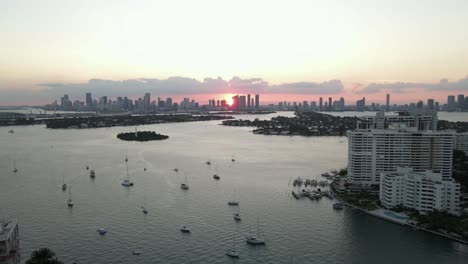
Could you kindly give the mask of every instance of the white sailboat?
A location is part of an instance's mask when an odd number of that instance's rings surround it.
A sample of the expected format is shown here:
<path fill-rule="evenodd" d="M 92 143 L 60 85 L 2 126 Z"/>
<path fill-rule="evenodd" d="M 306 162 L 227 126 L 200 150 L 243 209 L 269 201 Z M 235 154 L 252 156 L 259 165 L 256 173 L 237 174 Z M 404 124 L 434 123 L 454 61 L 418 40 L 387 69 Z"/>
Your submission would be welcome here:
<path fill-rule="evenodd" d="M 14 164 L 13 168 L 14 166 L 13 172 L 16 173 L 18 172 L 18 169 L 16 168 L 16 164 L 14 159 Z"/>
<path fill-rule="evenodd" d="M 70 207 L 73 207 L 74 205 L 74 203 L 71 196 L 71 187 L 70 185 L 69 192 L 69 197 L 67 201 L 67 205 Z"/>
<path fill-rule="evenodd" d="M 239 254 L 236 249 L 236 242 L 234 237 L 233 242 L 233 248 L 229 249 L 226 253 L 229 257 L 235 258 L 239 258 Z"/>
<path fill-rule="evenodd" d="M 263 245 L 265 244 L 265 240 L 264 239 L 260 237 L 260 234 L 259 221 L 257 217 L 257 236 L 253 235 L 255 234 L 250 233 L 248 237 L 247 235 L 246 242 L 253 245 Z"/>
<path fill-rule="evenodd" d="M 130 181 L 130 179 L 128 171 L 128 159 L 126 154 L 125 162 L 126 162 L 127 178 L 123 180 L 121 184 L 124 186 L 129 187 L 134 185 L 134 183 Z"/>

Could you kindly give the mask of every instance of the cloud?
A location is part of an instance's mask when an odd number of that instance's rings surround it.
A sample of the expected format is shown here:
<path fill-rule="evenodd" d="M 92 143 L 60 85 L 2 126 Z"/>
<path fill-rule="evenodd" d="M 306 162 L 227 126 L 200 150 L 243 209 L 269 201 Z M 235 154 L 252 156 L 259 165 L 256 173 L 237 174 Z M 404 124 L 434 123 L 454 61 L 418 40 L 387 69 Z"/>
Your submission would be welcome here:
<path fill-rule="evenodd" d="M 270 87 L 269 92 L 276 93 L 285 93 L 308 94 L 337 94 L 343 92 L 344 88 L 342 82 L 339 80 L 331 80 L 324 82 L 320 83 L 308 82 L 303 82 L 287 83 L 279 85 L 274 85 Z"/>
<path fill-rule="evenodd" d="M 439 83 L 418 83 L 404 82 L 382 83 L 372 83 L 368 85 L 364 88 L 358 91 L 363 94 L 386 92 L 399 93 L 404 93 L 416 89 L 422 89 L 430 91 L 468 91 L 468 76 L 455 82 L 450 82 L 447 78 L 441 79 Z"/>
<path fill-rule="evenodd" d="M 84 92 L 91 92 L 98 96 L 108 95 L 112 97 L 121 96 L 141 96 L 147 92 L 157 95 L 211 94 L 216 93 L 268 93 L 272 94 L 277 93 L 302 94 L 334 94 L 342 92 L 344 88 L 340 80 L 333 80 L 319 83 L 311 82 L 303 82 L 287 83 L 276 85 L 271 85 L 266 81 L 261 78 L 248 78 L 244 79 L 237 76 L 225 81 L 222 77 L 212 78 L 206 78 L 202 81 L 192 78 L 180 77 L 176 76 L 165 79 L 148 78 L 130 79 L 121 81 L 97 79 L 92 79 L 85 83 L 43 83 L 39 85 L 46 88 L 40 92 L 52 95 L 60 96 L 67 93 L 71 96 L 78 96 L 83 97 Z"/>

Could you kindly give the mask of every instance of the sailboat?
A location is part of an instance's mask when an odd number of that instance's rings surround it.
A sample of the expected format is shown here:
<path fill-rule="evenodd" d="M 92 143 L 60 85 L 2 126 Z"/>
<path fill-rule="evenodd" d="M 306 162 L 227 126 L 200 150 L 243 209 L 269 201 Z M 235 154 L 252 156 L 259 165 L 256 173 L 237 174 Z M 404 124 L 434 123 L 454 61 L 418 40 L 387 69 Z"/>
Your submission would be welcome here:
<path fill-rule="evenodd" d="M 142 207 L 141 206 L 142 211 L 144 214 L 148 214 L 148 212 L 146 208 L 146 197 L 145 195 L 144 202 L 144 203 Z"/>
<path fill-rule="evenodd" d="M 13 172 L 16 173 L 18 172 L 18 169 L 16 168 L 16 164 L 14 159 L 14 167 Z"/>
<path fill-rule="evenodd" d="M 234 199 L 233 199 L 229 201 L 228 200 L 228 205 L 234 206 L 238 206 L 239 204 L 239 203 L 235 198 L 235 192 L 234 194 Z"/>
<path fill-rule="evenodd" d="M 64 176 L 62 176 L 62 189 L 64 192 L 67 188 L 67 185 L 64 181 Z"/>
<path fill-rule="evenodd" d="M 216 164 L 215 175 L 214 173 L 213 177 L 215 180 L 219 180 L 220 178 L 220 176 L 218 174 L 218 168 Z"/>
<path fill-rule="evenodd" d="M 124 186 L 129 187 L 134 185 L 134 183 L 130 181 L 129 173 L 128 172 L 128 160 L 127 155 L 125 159 L 126 164 L 127 176 L 127 178 L 123 180 L 121 184 Z"/>
<path fill-rule="evenodd" d="M 67 201 L 67 205 L 70 207 L 73 207 L 74 206 L 74 202 L 72 201 L 71 194 L 71 187 L 70 185 L 69 192 L 69 197 Z"/>
<path fill-rule="evenodd" d="M 240 213 L 240 209 L 238 209 L 238 212 L 234 213 L 233 218 L 237 221 L 241 221 Z"/>
<path fill-rule="evenodd" d="M 233 240 L 233 248 L 228 250 L 226 253 L 229 257 L 235 258 L 239 258 L 239 255 L 236 249 L 236 245 L 235 238 Z"/>
<path fill-rule="evenodd" d="M 263 245 L 265 244 L 265 240 L 264 239 L 260 237 L 260 234 L 259 221 L 257 217 L 257 236 L 256 236 L 251 233 L 250 233 L 248 237 L 247 235 L 246 242 L 253 245 Z"/>
<path fill-rule="evenodd" d="M 189 188 L 188 184 L 187 183 L 187 178 L 185 175 L 185 182 L 181 184 L 181 189 L 186 190 L 190 189 Z"/>

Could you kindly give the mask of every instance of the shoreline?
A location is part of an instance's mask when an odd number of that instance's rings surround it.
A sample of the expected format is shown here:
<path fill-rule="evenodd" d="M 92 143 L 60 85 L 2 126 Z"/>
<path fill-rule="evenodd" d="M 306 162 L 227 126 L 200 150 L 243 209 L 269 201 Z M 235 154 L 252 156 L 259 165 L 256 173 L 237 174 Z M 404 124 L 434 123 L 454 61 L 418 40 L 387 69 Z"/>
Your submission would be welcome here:
<path fill-rule="evenodd" d="M 375 213 L 375 211 L 380 210 L 391 212 L 396 214 L 400 214 L 399 213 L 386 209 L 381 208 L 376 210 L 370 211 L 366 210 L 350 204 L 344 201 L 337 196 L 333 189 L 332 193 L 333 197 L 340 202 L 353 209 L 356 209 L 365 213 L 366 214 L 391 223 L 398 224 L 398 225 L 411 227 L 416 230 L 415 231 L 421 230 L 427 232 L 458 242 L 462 244 L 468 245 L 468 241 L 456 238 L 446 234 L 432 230 L 426 229 L 413 224 L 411 224 L 406 221 L 398 221 L 389 217 L 385 217 Z"/>

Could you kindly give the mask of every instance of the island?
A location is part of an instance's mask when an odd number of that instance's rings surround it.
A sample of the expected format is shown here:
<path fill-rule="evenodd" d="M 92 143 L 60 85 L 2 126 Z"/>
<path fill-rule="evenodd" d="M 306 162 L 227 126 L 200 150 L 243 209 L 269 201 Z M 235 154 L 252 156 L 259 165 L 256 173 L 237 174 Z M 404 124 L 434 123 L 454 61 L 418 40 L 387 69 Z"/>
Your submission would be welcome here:
<path fill-rule="evenodd" d="M 119 139 L 127 141 L 145 141 L 162 140 L 167 139 L 170 137 L 166 135 L 159 134 L 153 131 L 137 131 L 139 132 L 135 132 L 119 133 L 117 136 Z"/>
<path fill-rule="evenodd" d="M 259 120 L 258 118 L 252 121 L 250 120 L 226 120 L 222 122 L 222 125 L 227 126 L 246 126 L 257 127 L 253 131 L 254 134 L 272 135 L 286 135 L 290 136 L 294 135 L 307 136 L 344 136 L 347 130 L 355 129 L 356 125 L 357 117 L 342 117 L 329 115 L 316 112 L 296 112 L 294 117 L 286 117 L 282 116 L 274 117 L 269 120 Z"/>

